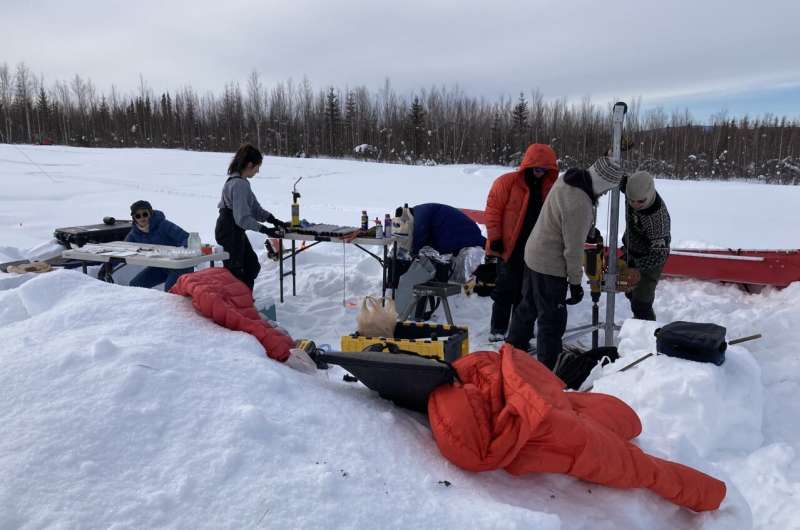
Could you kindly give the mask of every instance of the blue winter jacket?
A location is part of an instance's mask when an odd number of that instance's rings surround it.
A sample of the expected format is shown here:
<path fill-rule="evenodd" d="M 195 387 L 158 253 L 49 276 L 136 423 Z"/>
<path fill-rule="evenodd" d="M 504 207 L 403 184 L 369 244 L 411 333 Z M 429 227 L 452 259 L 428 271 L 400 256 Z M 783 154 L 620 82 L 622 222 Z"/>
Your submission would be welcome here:
<path fill-rule="evenodd" d="M 149 244 L 153 244 L 186 247 L 189 234 L 177 225 L 167 220 L 163 212 L 155 209 L 150 217 L 149 232 L 142 232 L 139 228 L 135 221 L 131 230 L 126 237 L 126 241 Z"/>
<path fill-rule="evenodd" d="M 484 247 L 486 240 L 482 235 L 479 226 L 459 209 L 444 204 L 434 203 L 425 203 L 412 207 L 413 225 L 412 254 L 417 254 L 420 249 L 425 246 L 430 246 L 441 254 L 456 254 L 463 248 L 474 246 Z"/>

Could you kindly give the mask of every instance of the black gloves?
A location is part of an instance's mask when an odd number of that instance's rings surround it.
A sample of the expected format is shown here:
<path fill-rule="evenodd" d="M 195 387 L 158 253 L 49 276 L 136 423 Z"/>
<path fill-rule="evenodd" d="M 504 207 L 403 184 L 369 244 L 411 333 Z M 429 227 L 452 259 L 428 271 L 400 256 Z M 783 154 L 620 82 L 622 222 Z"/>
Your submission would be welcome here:
<path fill-rule="evenodd" d="M 278 219 L 273 215 L 269 215 L 271 216 L 267 218 L 266 222 L 272 224 L 276 227 L 281 228 L 288 228 L 290 225 L 290 223 L 282 221 Z"/>
<path fill-rule="evenodd" d="M 497 239 L 499 240 L 494 240 L 490 242 L 490 246 L 489 247 L 491 251 L 496 253 L 498 254 L 502 254 L 504 250 L 504 245 L 502 239 Z"/>
<path fill-rule="evenodd" d="M 568 305 L 575 305 L 579 303 L 583 299 L 584 293 L 583 287 L 579 284 L 569 284 L 570 297 L 566 299 L 565 303 Z"/>

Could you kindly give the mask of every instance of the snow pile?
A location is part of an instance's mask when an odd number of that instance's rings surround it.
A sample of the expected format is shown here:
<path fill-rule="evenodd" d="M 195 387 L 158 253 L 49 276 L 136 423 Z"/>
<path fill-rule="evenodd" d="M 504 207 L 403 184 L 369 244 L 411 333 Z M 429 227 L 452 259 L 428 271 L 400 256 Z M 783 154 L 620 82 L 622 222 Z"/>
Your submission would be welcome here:
<path fill-rule="evenodd" d="M 596 381 L 593 391 L 615 394 L 635 409 L 643 418 L 643 434 L 639 439 L 641 445 L 658 449 L 658 443 L 668 443 L 677 435 L 686 438 L 704 459 L 715 452 L 756 450 L 762 443 L 762 412 L 764 404 L 759 366 L 751 354 L 743 346 L 732 346 L 727 350 L 725 363 L 719 367 L 712 364 L 692 362 L 663 355 L 648 358 L 632 369 L 622 372 L 613 372 L 651 352 L 657 352 L 654 331 L 662 325 L 654 322 L 627 320 L 621 331 L 619 344 L 620 360 L 604 367 L 603 372 L 608 375 Z"/>
<path fill-rule="evenodd" d="M 5 433 L 0 439 L 0 471 L 5 480 L 0 490 L 0 528 L 48 527 L 215 528 L 272 527 L 276 528 L 365 527 L 436 527 L 558 528 L 558 518 L 482 498 L 457 493 L 476 479 L 454 470 L 439 455 L 428 430 L 419 420 L 388 405 L 365 391 L 327 381 L 325 373 L 310 378 L 266 359 L 254 337 L 222 328 L 193 313 L 189 300 L 154 291 L 103 284 L 75 272 L 60 271 L 32 278 L 22 285 L 0 292 L 0 306 L 14 308 L 2 314 L 0 341 L 18 346 L 1 357 L 0 396 L 4 404 L 0 418 Z M 441 483 L 447 479 L 458 486 L 451 489 Z"/>
<path fill-rule="evenodd" d="M 306 376 L 267 359 L 254 337 L 224 329 L 194 313 L 190 300 L 161 292 L 101 283 L 76 271 L 55 271 L 38 276 L 0 274 L 0 477 L 0 528 L 391 528 L 748 529 L 792 528 L 800 518 L 800 426 L 790 419 L 800 417 L 800 284 L 755 295 L 728 286 L 684 280 L 660 282 L 655 309 L 661 323 L 679 320 L 717 323 L 727 327 L 729 339 L 761 332 L 765 338 L 731 347 L 721 367 L 656 356 L 621 374 L 614 371 L 654 349 L 653 323 L 626 321 L 620 336 L 621 360 L 605 368 L 594 389 L 621 397 L 638 411 L 645 429 L 637 442 L 649 452 L 690 465 L 727 481 L 729 494 L 720 511 L 699 515 L 678 508 L 646 491 L 604 488 L 559 475 L 511 476 L 503 472 L 471 474 L 451 466 L 438 452 L 423 416 L 398 409 L 361 385 L 345 383 L 339 368 Z M 211 241 L 219 192 L 230 155 L 173 151 L 78 149 L 0 145 L 0 174 L 5 186 L 0 202 L 0 261 L 54 253 L 53 228 L 98 222 L 105 215 L 123 216 L 132 201 L 146 197 L 171 220 Z M 253 186 L 266 209 L 287 218 L 292 183 L 301 175 L 301 217 L 322 222 L 356 225 L 362 209 L 380 217 L 402 203 L 440 202 L 481 210 L 491 181 L 508 168 L 477 166 L 412 167 L 325 160 L 268 158 Z M 696 246 L 797 247 L 794 226 L 800 225 L 798 188 L 736 184 L 657 181 L 674 219 L 674 242 L 694 241 Z M 294 335 L 337 346 L 341 336 L 354 331 L 360 297 L 380 292 L 380 269 L 374 259 L 350 246 L 322 244 L 298 256 L 297 297 L 286 287 L 286 302 L 277 306 L 278 321 Z M 469 327 L 472 350 L 486 349 L 491 299 L 459 296 L 450 299 L 455 321 Z M 251 235 L 264 267 L 254 290 L 259 304 L 278 299 L 278 267 L 266 258 L 260 234 Z M 570 309 L 570 327 L 590 321 L 589 299 Z M 18 148 L 44 166 L 52 179 L 28 164 Z M 623 296 L 617 300 L 619 322 L 631 315 Z"/>

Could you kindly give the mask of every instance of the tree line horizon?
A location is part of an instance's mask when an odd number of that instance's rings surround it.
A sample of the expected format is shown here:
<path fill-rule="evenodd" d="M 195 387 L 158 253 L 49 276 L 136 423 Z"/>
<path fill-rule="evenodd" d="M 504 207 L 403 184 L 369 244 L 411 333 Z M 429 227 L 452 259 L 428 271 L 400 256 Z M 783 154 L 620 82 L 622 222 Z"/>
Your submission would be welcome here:
<path fill-rule="evenodd" d="M 363 86 L 339 88 L 329 85 L 316 91 L 307 79 L 265 85 L 257 71 L 251 72 L 244 89 L 236 82 L 227 84 L 221 94 L 196 92 L 189 84 L 175 91 L 155 93 L 140 74 L 139 92 L 123 95 L 113 87 L 109 93 L 100 93 L 91 81 L 77 74 L 70 80 L 47 84 L 43 76 L 34 76 L 24 62 L 13 68 L 0 62 L 0 143 L 51 144 L 91 147 L 151 147 L 206 151 L 234 151 L 241 143 L 250 142 L 267 155 L 299 157 L 342 157 L 383 162 L 427 165 L 465 163 L 516 166 L 529 143 L 548 143 L 556 150 L 561 168 L 588 166 L 609 147 L 612 102 L 597 105 L 587 95 L 578 103 L 569 103 L 565 97 L 547 102 L 539 89 L 493 100 L 467 95 L 458 88 L 433 87 L 399 95 L 388 80 L 377 92 Z M 713 115 L 707 124 L 696 123 L 688 109 L 667 111 L 660 107 L 643 110 L 641 97 L 629 101 L 624 133 L 629 146 L 626 159 L 660 177 L 684 179 L 756 179 L 767 183 L 800 184 L 800 121 L 783 116 L 729 117 L 725 110 Z"/>

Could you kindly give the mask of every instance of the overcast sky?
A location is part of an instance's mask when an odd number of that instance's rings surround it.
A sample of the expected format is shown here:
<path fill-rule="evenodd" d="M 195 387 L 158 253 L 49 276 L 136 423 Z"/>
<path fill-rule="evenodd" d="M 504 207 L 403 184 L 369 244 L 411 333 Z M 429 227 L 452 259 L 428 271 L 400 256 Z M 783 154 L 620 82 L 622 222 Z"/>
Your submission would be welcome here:
<path fill-rule="evenodd" d="M 495 99 L 539 88 L 547 99 L 565 96 L 573 100 L 589 94 L 598 103 L 641 96 L 645 106 L 688 107 L 697 118 L 725 109 L 731 114 L 774 114 L 800 117 L 800 0 L 527 0 L 371 0 L 296 0 L 286 1 L 196 0 L 181 2 L 166 0 L 0 0 L 0 62 L 13 67 L 22 60 L 48 83 L 78 75 L 90 78 L 100 91 L 107 92 L 112 84 L 127 92 L 138 87 L 140 73 L 156 93 L 191 85 L 198 90 L 219 92 L 225 84 L 236 80 L 244 87 L 250 72 L 257 69 L 266 84 L 306 76 L 316 88 L 364 85 L 377 90 L 387 77 L 401 94 L 432 85 L 457 85 L 469 94 Z"/>

